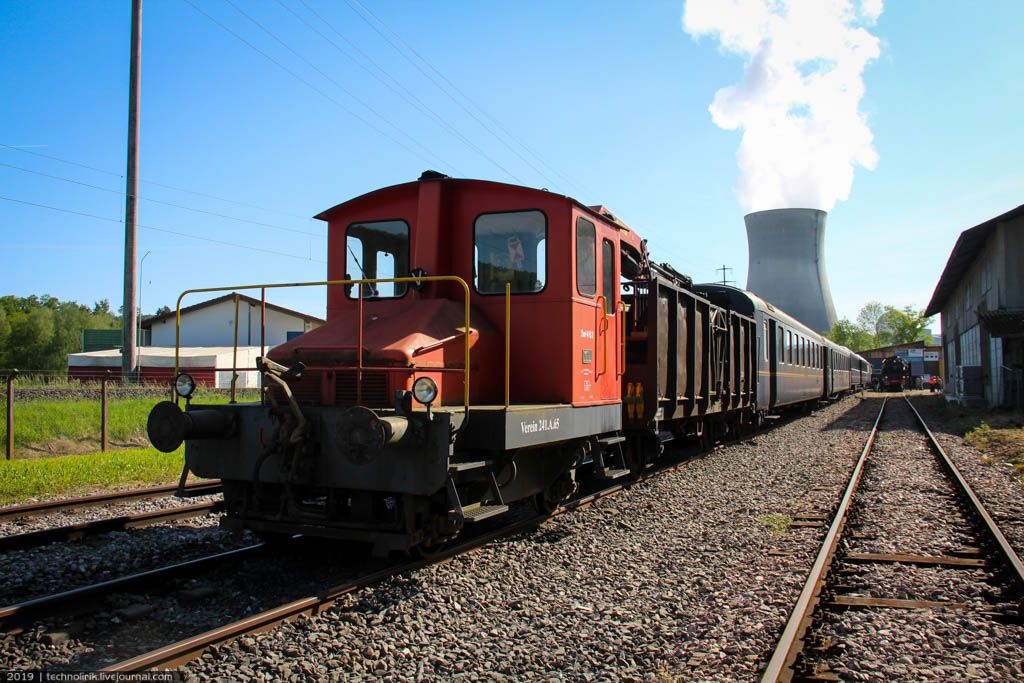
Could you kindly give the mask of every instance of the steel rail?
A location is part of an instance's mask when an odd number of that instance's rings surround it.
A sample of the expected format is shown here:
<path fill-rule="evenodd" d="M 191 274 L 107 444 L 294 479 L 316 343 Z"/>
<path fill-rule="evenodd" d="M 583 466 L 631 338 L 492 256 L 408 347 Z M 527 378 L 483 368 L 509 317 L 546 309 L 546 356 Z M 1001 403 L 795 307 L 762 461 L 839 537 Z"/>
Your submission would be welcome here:
<path fill-rule="evenodd" d="M 103 672 L 124 673 L 140 672 L 151 669 L 176 667 L 198 658 L 209 647 L 225 643 L 248 634 L 263 632 L 301 615 L 314 615 L 330 607 L 342 596 L 374 585 L 396 575 L 446 563 L 457 557 L 479 550 L 496 540 L 538 528 L 550 520 L 569 512 L 587 507 L 601 499 L 619 492 L 656 475 L 652 473 L 634 481 L 620 483 L 571 501 L 548 515 L 539 515 L 486 533 L 440 552 L 432 557 L 419 559 L 380 570 L 311 595 L 199 634 L 164 647 L 106 667 Z M 672 471 L 685 464 L 686 460 L 673 464 L 657 473 Z"/>
<path fill-rule="evenodd" d="M 221 511 L 224 507 L 224 500 L 218 500 L 213 502 L 201 503 L 95 520 L 0 537 L 0 552 L 31 548 L 55 542 L 76 540 L 86 536 L 125 530 L 129 528 L 146 526 L 174 520 L 196 517 Z"/>
<path fill-rule="evenodd" d="M 920 426 L 927 436 L 930 444 L 963 496 L 969 501 L 973 511 L 981 521 L 992 542 L 1008 567 L 1011 569 L 1019 587 L 1024 588 L 1024 564 L 999 528 L 997 524 L 985 507 L 983 503 L 941 446 L 922 417 L 908 397 L 904 397 L 907 403 L 916 417 Z"/>
<path fill-rule="evenodd" d="M 552 519 L 572 511 L 586 508 L 603 498 L 611 496 L 635 485 L 676 470 L 690 462 L 693 454 L 685 454 L 682 459 L 652 471 L 642 473 L 638 478 L 619 483 L 569 502 L 547 515 L 540 515 L 497 529 L 444 550 L 433 556 L 386 568 L 317 593 L 190 637 L 169 645 L 108 666 L 102 671 L 113 673 L 135 673 L 157 668 L 169 668 L 183 665 L 200 657 L 205 650 L 213 646 L 227 643 L 244 635 L 262 632 L 303 615 L 314 615 L 332 606 L 343 596 L 374 585 L 395 575 L 445 563 L 459 556 L 481 549 L 493 541 L 537 528 Z M 750 434 L 715 445 L 701 452 L 708 453 L 758 435 Z"/>
<path fill-rule="evenodd" d="M 5 631 L 10 632 L 9 626 L 23 623 L 28 620 L 60 613 L 75 605 L 104 596 L 194 573 L 230 559 L 235 559 L 251 555 L 264 548 L 266 544 L 260 543 L 179 563 L 145 571 L 36 598 L 0 608 L 0 626 Z"/>
<path fill-rule="evenodd" d="M 79 497 L 44 501 L 0 508 L 0 522 L 25 517 L 79 508 L 160 497 L 174 493 L 178 488 L 178 484 L 171 484 L 117 492 L 113 492 Z M 189 497 L 204 495 L 213 495 L 223 491 L 219 480 L 189 482 L 185 487 Z"/>
<path fill-rule="evenodd" d="M 883 402 L 867 440 L 854 468 L 847 486 L 812 568 L 770 660 L 760 680 L 764 683 L 792 680 L 794 672 L 792 667 L 803 646 L 803 639 L 819 600 L 821 591 L 825 584 L 825 577 L 835 555 L 853 498 L 860 482 L 866 460 L 875 441 L 879 425 L 888 400 L 883 397 Z"/>

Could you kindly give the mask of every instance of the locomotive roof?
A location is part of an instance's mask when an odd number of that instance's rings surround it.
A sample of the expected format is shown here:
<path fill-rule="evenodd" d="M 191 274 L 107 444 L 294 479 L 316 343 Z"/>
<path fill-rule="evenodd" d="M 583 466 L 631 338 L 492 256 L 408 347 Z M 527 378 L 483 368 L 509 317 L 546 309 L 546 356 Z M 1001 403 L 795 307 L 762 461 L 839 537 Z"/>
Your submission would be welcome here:
<path fill-rule="evenodd" d="M 552 192 L 544 188 L 538 188 L 486 180 L 463 178 L 454 178 L 433 172 L 427 171 L 417 180 L 376 189 L 345 201 L 325 210 L 314 216 L 315 219 L 329 221 L 333 215 L 348 206 L 365 200 L 379 194 L 392 192 L 405 188 L 411 188 L 425 182 L 443 182 L 460 186 L 469 186 L 476 185 L 501 188 L 506 188 L 520 192 L 525 191 L 548 197 L 554 196 L 568 201 L 577 208 L 598 218 L 615 225 L 621 230 L 633 236 L 630 242 L 635 242 L 634 246 L 639 248 L 640 239 L 636 232 L 603 205 L 588 206 L 570 196 Z"/>

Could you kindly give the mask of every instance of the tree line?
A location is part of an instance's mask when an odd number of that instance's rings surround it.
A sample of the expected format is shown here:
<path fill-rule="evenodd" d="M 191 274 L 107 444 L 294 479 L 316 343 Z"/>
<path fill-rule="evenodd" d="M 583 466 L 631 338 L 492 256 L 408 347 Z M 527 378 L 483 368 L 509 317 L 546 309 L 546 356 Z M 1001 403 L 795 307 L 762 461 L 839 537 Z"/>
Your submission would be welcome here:
<path fill-rule="evenodd" d="M 0 368 L 16 368 L 20 370 L 62 374 L 67 369 L 67 355 L 81 350 L 82 330 L 87 329 L 121 329 L 121 316 L 111 310 L 109 301 L 105 299 L 95 303 L 92 308 L 73 301 L 62 301 L 50 295 L 21 297 L 8 295 L 0 297 Z"/>
<path fill-rule="evenodd" d="M 854 322 L 844 318 L 834 323 L 831 332 L 825 335 L 831 340 L 856 352 L 885 346 L 923 341 L 927 344 L 931 344 L 933 340 L 925 331 L 933 319 L 924 315 L 924 310 L 908 306 L 901 309 L 876 302 L 868 302 L 861 310 Z"/>

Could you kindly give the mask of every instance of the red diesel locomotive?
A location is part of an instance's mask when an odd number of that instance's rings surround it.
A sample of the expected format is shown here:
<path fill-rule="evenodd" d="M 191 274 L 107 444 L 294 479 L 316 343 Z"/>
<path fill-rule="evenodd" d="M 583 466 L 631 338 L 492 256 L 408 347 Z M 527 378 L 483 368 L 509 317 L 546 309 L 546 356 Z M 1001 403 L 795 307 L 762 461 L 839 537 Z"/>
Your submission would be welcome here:
<path fill-rule="evenodd" d="M 573 494 L 582 479 L 615 479 L 634 475 L 660 455 L 666 441 L 691 436 L 709 441 L 758 420 L 781 401 L 775 390 L 758 401 L 759 371 L 768 376 L 767 354 L 760 361 L 762 313 L 696 294 L 688 277 L 649 260 L 645 241 L 602 206 L 589 207 L 545 190 L 426 173 L 417 181 L 381 189 L 338 205 L 316 216 L 328 223 L 327 324 L 270 351 L 259 363 L 264 388 L 261 402 L 223 405 L 188 404 L 184 413 L 171 401 L 155 407 L 148 424 L 151 439 L 158 448 L 171 451 L 185 441 L 187 467 L 197 475 L 222 479 L 227 509 L 224 524 L 267 536 L 300 534 L 368 541 L 381 551 L 436 548 L 471 523 L 504 513 L 513 502 L 532 498 L 549 509 Z M 818 337 L 819 361 L 805 363 L 808 374 L 826 376 L 828 351 Z M 823 398 L 821 378 L 800 401 Z"/>

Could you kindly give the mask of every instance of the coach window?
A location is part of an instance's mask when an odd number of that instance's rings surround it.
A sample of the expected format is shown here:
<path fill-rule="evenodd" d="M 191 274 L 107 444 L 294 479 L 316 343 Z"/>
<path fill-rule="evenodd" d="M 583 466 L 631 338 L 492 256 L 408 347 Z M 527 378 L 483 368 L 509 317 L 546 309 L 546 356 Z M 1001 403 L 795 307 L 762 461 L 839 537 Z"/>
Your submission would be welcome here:
<path fill-rule="evenodd" d="M 786 335 L 787 363 L 793 364 L 794 360 L 793 347 L 793 337 L 792 332 L 787 330 Z"/>
<path fill-rule="evenodd" d="M 346 230 L 345 279 L 387 279 L 407 276 L 409 272 L 409 227 L 406 222 L 399 220 L 352 223 Z M 407 283 L 367 283 L 363 285 L 362 297 L 370 298 L 395 298 L 404 296 L 407 290 Z M 358 298 L 359 293 L 351 287 L 346 287 L 346 293 L 351 298 Z"/>
<path fill-rule="evenodd" d="M 765 362 L 769 361 L 769 349 L 768 351 L 769 342 L 768 338 L 769 332 L 768 320 L 764 318 L 763 323 L 763 331 L 762 338 L 764 347 L 763 351 L 763 355 Z"/>
<path fill-rule="evenodd" d="M 615 304 L 615 276 L 614 245 L 610 240 L 604 239 L 602 242 L 602 292 L 605 299 L 605 313 L 610 315 L 614 312 Z"/>
<path fill-rule="evenodd" d="M 595 224 L 579 216 L 576 223 L 576 269 L 577 289 L 580 295 L 593 297 L 596 292 L 596 233 Z"/>
<path fill-rule="evenodd" d="M 514 212 L 485 214 L 478 216 L 474 224 L 474 243 L 475 257 L 474 284 L 478 292 L 485 294 L 504 294 L 506 283 L 511 283 L 511 294 L 538 293 L 544 288 L 546 280 L 546 245 L 547 227 L 545 214 L 537 210 Z"/>

